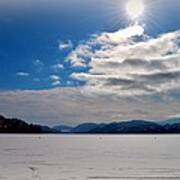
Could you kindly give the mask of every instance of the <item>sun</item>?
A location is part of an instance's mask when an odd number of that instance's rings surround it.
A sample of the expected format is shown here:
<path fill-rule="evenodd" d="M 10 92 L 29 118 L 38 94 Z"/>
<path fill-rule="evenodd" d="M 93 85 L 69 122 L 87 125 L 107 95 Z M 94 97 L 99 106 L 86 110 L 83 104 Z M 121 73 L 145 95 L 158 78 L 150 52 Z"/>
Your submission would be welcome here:
<path fill-rule="evenodd" d="M 144 6 L 143 0 L 129 0 L 126 6 L 126 11 L 129 17 L 133 20 L 137 19 L 138 18 L 143 14 L 145 9 L 145 4 Z"/>

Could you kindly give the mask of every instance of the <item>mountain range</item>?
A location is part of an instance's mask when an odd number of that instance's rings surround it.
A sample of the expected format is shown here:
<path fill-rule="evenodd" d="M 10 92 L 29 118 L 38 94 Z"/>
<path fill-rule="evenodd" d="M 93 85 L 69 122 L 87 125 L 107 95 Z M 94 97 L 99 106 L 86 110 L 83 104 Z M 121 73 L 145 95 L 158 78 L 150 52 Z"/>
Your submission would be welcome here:
<path fill-rule="evenodd" d="M 0 115 L 0 133 L 48 133 L 53 132 L 52 129 L 47 126 L 43 126 L 39 125 L 29 124 L 22 120 L 14 118 L 10 119 L 11 118 L 5 118 L 4 116 Z"/>
<path fill-rule="evenodd" d="M 126 121 L 107 123 L 103 123 L 99 124 L 95 123 L 85 123 L 74 126 L 60 125 L 52 127 L 45 126 L 33 124 L 29 124 L 26 122 L 22 120 L 14 118 L 10 119 L 0 115 L 0 133 L 61 133 L 84 134 L 88 133 L 89 134 L 152 134 L 159 133 L 157 134 L 174 133 L 180 133 L 180 118 L 166 120 L 157 122 L 153 121 L 137 120 Z"/>

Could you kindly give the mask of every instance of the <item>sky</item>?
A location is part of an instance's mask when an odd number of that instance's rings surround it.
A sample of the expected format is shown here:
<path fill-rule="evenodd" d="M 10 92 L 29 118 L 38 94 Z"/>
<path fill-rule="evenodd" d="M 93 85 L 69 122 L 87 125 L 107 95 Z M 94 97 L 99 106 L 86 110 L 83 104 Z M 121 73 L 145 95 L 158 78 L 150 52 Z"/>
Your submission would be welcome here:
<path fill-rule="evenodd" d="M 157 120 L 180 117 L 180 24 L 180 0 L 134 0 L 143 2 L 143 12 L 136 18 L 132 17 L 132 12 L 127 12 L 127 5 L 130 0 L 98 0 L 88 0 L 84 1 L 80 0 L 35 0 L 1 0 L 0 5 L 0 114 L 10 117 L 16 117 L 21 118 L 29 122 L 51 125 L 62 124 L 68 124 L 73 125 L 86 122 L 107 122 L 129 120 L 134 119 Z M 138 7 L 130 8 L 131 11 Z"/>

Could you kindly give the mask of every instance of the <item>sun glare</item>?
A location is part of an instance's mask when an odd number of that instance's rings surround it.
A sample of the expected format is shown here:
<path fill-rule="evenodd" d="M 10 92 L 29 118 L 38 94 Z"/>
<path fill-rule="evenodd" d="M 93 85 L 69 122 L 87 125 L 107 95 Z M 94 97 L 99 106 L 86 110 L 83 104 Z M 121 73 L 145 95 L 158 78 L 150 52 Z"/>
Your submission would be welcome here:
<path fill-rule="evenodd" d="M 143 1 L 144 0 L 129 0 L 126 6 L 126 11 L 129 17 L 133 20 L 134 20 L 140 17 L 143 13 L 145 9 L 145 7 Z"/>

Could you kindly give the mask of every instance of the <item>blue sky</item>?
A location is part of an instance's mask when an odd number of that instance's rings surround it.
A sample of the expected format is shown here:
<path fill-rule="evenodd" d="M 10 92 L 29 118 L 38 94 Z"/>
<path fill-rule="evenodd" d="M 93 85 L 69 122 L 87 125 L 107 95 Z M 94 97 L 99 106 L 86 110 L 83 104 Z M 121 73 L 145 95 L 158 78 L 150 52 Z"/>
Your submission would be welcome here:
<path fill-rule="evenodd" d="M 109 42 L 105 41 L 99 43 L 97 38 L 104 38 L 103 33 L 111 38 L 111 33 L 115 33 L 132 26 L 133 31 L 133 23 L 126 14 L 125 8 L 127 1 L 123 0 L 98 0 L 98 4 L 96 0 L 69 0 L 71 1 L 58 0 L 50 2 L 46 0 L 30 1 L 23 1 L 19 0 L 15 1 L 8 0 L 3 0 L 0 5 L 0 87 L 2 100 L 0 105 L 2 114 L 21 117 L 33 122 L 35 121 L 47 124 L 51 124 L 51 119 L 53 119 L 53 124 L 60 122 L 72 124 L 83 121 L 89 118 L 97 122 L 94 118 L 103 108 L 103 111 L 109 107 L 103 107 L 103 103 L 97 106 L 101 109 L 95 113 L 91 105 L 87 107 L 88 111 L 92 111 L 87 118 L 80 114 L 78 109 L 74 113 L 70 112 L 64 114 L 64 108 L 59 114 L 51 112 L 43 116 L 43 113 L 49 104 L 42 110 L 42 117 L 36 116 L 31 116 L 31 111 L 29 106 L 33 101 L 33 99 L 26 101 L 26 113 L 21 112 L 25 110 L 7 106 L 16 98 L 20 98 L 17 94 L 13 95 L 13 99 L 7 100 L 8 93 L 23 93 L 28 90 L 34 93 L 40 93 L 43 91 L 56 91 L 56 88 L 63 92 L 62 96 L 69 94 L 58 106 L 63 106 L 67 109 L 74 103 L 70 100 L 66 100 L 70 97 L 75 97 L 76 101 L 74 105 L 82 107 L 79 101 L 92 101 L 97 104 L 96 100 L 103 97 L 105 102 L 109 99 L 120 98 L 119 102 L 127 102 L 130 97 L 120 96 L 112 89 L 110 94 L 105 91 L 100 92 L 96 87 L 96 96 L 94 100 L 94 93 L 85 91 L 92 88 L 97 81 L 100 85 L 103 81 L 98 81 L 103 77 L 90 77 L 93 73 L 98 74 L 101 69 L 94 68 L 96 62 L 92 60 L 98 56 L 98 48 L 106 49 Z M 142 38 L 155 39 L 170 32 L 174 32 L 179 31 L 180 27 L 180 11 L 179 13 L 180 4 L 179 0 L 144 0 L 145 7 L 145 11 L 142 16 L 138 20 L 138 25 L 143 28 L 143 33 L 139 37 L 142 41 Z M 158 113 L 152 118 L 163 118 L 179 114 L 174 106 L 169 114 Z M 141 94 L 144 97 L 142 101 L 153 106 L 152 99 L 164 99 L 158 94 L 153 95 L 153 97 L 145 97 Z M 116 120 L 133 117 L 133 112 L 131 116 L 118 116 L 116 111 L 113 117 L 113 109 L 111 113 L 110 120 Z M 173 91 L 164 95 L 168 99 L 174 96 L 179 97 L 176 87 Z M 73 65 L 79 63 L 79 59 L 75 62 L 76 57 L 86 62 L 82 65 Z M 98 117 L 98 121 L 106 121 L 105 116 Z M 138 116 L 135 112 L 134 117 L 146 117 L 145 113 L 140 114 L 144 116 Z M 115 47 L 108 49 L 108 53 L 113 52 Z M 84 93 L 75 93 L 80 88 Z M 175 39 L 171 39 L 169 43 L 175 43 Z M 76 116 L 77 121 L 73 122 L 73 116 Z M 102 90 L 111 88 L 102 86 Z M 138 111 L 144 111 L 140 105 Z M 134 43 L 138 43 L 138 40 L 133 39 Z M 67 102 L 71 105 L 66 107 Z M 160 73 L 167 73 L 167 71 L 163 71 Z M 43 102 L 42 98 L 38 103 Z M 174 55 L 178 55 L 178 50 Z M 112 106 L 117 103 L 112 102 Z M 102 66 L 106 68 L 107 64 Z M 152 87 L 156 89 L 161 87 Z M 12 110 L 6 111 L 7 108 Z M 176 48 L 180 46 L 176 44 Z M 174 51 L 171 47 L 170 51 Z M 128 90 L 133 88 L 130 86 Z M 87 54 L 82 55 L 83 52 Z M 112 71 L 113 69 L 106 69 Z"/>
<path fill-rule="evenodd" d="M 58 50 L 59 42 L 65 42 L 69 40 L 73 43 L 74 48 L 80 41 L 84 40 L 93 33 L 100 32 L 106 29 L 112 30 L 107 22 L 105 13 L 107 8 L 102 1 L 98 6 L 95 2 L 83 3 L 79 1 L 75 1 L 71 3 L 67 3 L 60 1 L 57 6 L 49 9 L 47 7 L 49 3 L 36 3 L 35 9 L 31 9 L 31 3 L 30 5 L 30 9 L 26 12 L 23 5 L 20 7 L 12 7 L 8 10 L 2 13 L 0 29 L 0 38 L 1 42 L 0 46 L 1 52 L 0 51 L 1 60 L 0 64 L 1 78 L 1 83 L 0 85 L 1 89 L 39 89 L 50 88 L 51 84 L 47 79 L 49 75 L 54 73 L 49 67 L 60 62 L 64 64 L 64 60 L 70 49 Z M 65 71 L 57 73 L 62 77 L 62 86 L 66 85 L 69 73 L 72 71 L 67 64 L 67 68 Z M 44 65 L 42 72 L 39 74 L 33 64 L 38 58 Z M 27 72 L 33 77 L 23 78 L 17 77 L 16 73 L 20 71 Z M 32 78 L 41 78 L 43 79 L 41 83 L 33 82 Z M 42 12 L 38 12 L 40 8 L 42 8 Z M 93 12 L 94 16 L 91 16 Z"/>
<path fill-rule="evenodd" d="M 69 75 L 76 69 L 71 69 L 68 64 L 64 62 L 67 55 L 71 49 L 60 50 L 58 47 L 60 42 L 66 42 L 70 40 L 75 48 L 78 43 L 85 40 L 92 34 L 103 32 L 111 32 L 128 25 L 127 17 L 123 14 L 124 8 L 124 1 L 115 0 L 111 2 L 105 0 L 95 1 L 89 1 L 83 2 L 78 0 L 65 2 L 61 1 L 57 2 L 55 7 L 48 2 L 38 2 L 33 4 L 29 2 L 29 6 L 25 7 L 21 2 L 17 3 L 15 7 L 4 8 L 1 13 L 0 34 L 0 70 L 1 74 L 0 79 L 0 89 L 44 89 L 53 87 L 48 77 L 52 74 L 58 74 L 61 78 L 61 86 L 67 86 L 67 81 L 72 81 L 72 84 L 80 84 L 69 79 Z M 178 22 L 180 18 L 180 14 L 177 7 L 178 1 L 176 0 L 170 1 L 166 0 L 166 3 L 159 1 L 155 1 L 151 3 L 151 12 L 146 12 L 151 16 L 145 16 L 143 20 L 146 25 L 146 31 L 148 35 L 156 35 L 160 33 L 179 29 L 180 24 Z M 49 67 L 59 63 L 65 64 L 66 68 L 58 72 L 54 72 Z M 44 65 L 40 73 L 34 65 L 35 60 L 40 60 Z M 29 77 L 22 77 L 16 76 L 16 73 L 20 71 L 29 73 Z M 38 78 L 42 80 L 39 81 L 33 81 Z"/>

